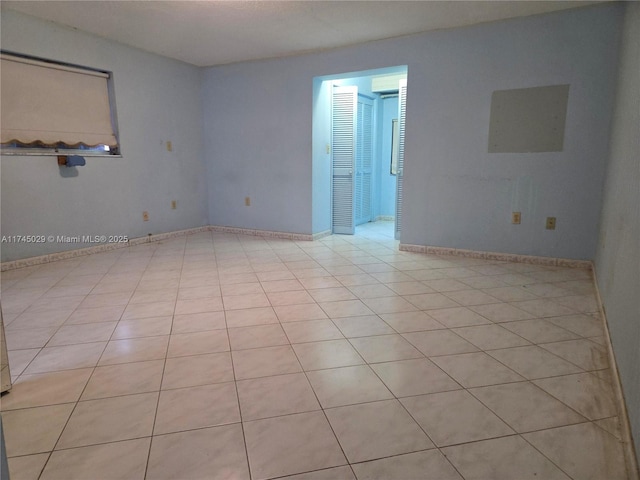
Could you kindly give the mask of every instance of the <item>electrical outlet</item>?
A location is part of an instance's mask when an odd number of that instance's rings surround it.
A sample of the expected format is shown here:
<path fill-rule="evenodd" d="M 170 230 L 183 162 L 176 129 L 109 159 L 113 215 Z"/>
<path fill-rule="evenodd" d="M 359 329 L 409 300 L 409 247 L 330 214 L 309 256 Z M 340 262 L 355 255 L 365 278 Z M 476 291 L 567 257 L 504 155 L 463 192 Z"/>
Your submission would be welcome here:
<path fill-rule="evenodd" d="M 512 212 L 512 224 L 520 224 L 521 222 L 521 212 Z"/>
<path fill-rule="evenodd" d="M 143 211 L 142 215 L 143 219 L 143 221 L 149 221 L 149 213 L 147 211 Z"/>
<path fill-rule="evenodd" d="M 172 152 L 172 142 L 170 141 L 166 141 L 166 148 L 168 152 Z"/>
<path fill-rule="evenodd" d="M 172 200 L 171 203 L 171 209 L 177 209 L 177 202 L 176 200 Z"/>
<path fill-rule="evenodd" d="M 250 197 L 245 197 L 245 206 L 249 206 L 251 205 L 251 201 Z"/>
<path fill-rule="evenodd" d="M 549 230 L 555 230 L 556 226 L 556 217 L 547 217 L 546 222 L 546 229 Z"/>
<path fill-rule="evenodd" d="M 329 143 L 327 143 L 325 147 L 326 151 L 326 154 L 330 154 L 331 152 L 331 147 Z"/>

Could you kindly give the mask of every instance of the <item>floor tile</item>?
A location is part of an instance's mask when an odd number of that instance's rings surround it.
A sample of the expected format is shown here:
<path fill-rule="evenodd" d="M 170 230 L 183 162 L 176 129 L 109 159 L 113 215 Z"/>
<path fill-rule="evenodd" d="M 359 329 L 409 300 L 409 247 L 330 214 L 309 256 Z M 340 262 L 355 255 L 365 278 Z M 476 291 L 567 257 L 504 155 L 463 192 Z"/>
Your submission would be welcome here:
<path fill-rule="evenodd" d="M 504 302 L 511 302 L 537 299 L 537 296 L 529 291 L 525 286 L 507 286 L 506 287 L 488 288 L 482 290 L 486 293 Z"/>
<path fill-rule="evenodd" d="M 491 356 L 528 379 L 542 378 L 581 372 L 582 371 L 579 367 L 564 360 L 537 346 L 525 346 L 505 349 L 495 350 L 488 352 Z"/>
<path fill-rule="evenodd" d="M 452 391 L 404 398 L 400 400 L 410 413 L 439 447 L 480 440 L 514 434 L 513 430 L 486 407 L 467 392 L 463 390 Z"/>
<path fill-rule="evenodd" d="M 188 300 L 202 298 L 218 297 L 222 295 L 219 286 L 208 285 L 210 286 L 193 287 L 189 288 L 182 288 L 182 287 L 178 290 L 177 299 L 180 300 Z"/>
<path fill-rule="evenodd" d="M 169 336 L 163 336 L 118 340 L 113 340 L 108 343 L 98 363 L 99 366 L 106 365 L 152 360 L 164 359 L 167 351 Z"/>
<path fill-rule="evenodd" d="M 483 352 L 443 356 L 433 357 L 432 361 L 438 365 L 442 369 L 465 388 L 523 381 L 524 378 L 492 358 Z"/>
<path fill-rule="evenodd" d="M 583 337 L 591 337 L 603 335 L 604 331 L 604 326 L 600 316 L 580 315 L 569 315 L 571 316 L 555 317 L 547 319 L 553 324 Z M 561 337 L 556 340 L 563 340 Z"/>
<path fill-rule="evenodd" d="M 451 330 L 482 350 L 490 350 L 502 348 L 506 348 L 519 346 L 530 345 L 530 342 L 504 328 L 499 325 L 483 325 L 479 326 L 475 326 L 456 328 Z"/>
<path fill-rule="evenodd" d="M 575 334 L 556 325 L 551 322 L 552 319 L 534 319 L 532 320 L 526 320 L 502 323 L 501 326 L 534 343 L 541 343 L 566 340 L 580 338 Z"/>
<path fill-rule="evenodd" d="M 87 400 L 140 393 L 154 392 L 160 389 L 164 367 L 164 360 L 149 361 L 103 366 L 97 367 L 94 371 L 82 394 L 81 400 Z"/>
<path fill-rule="evenodd" d="M 488 407 L 510 426 L 519 433 L 573 424 L 587 421 L 584 417 L 569 408 L 564 404 L 529 382 L 514 383 L 469 389 L 472 394 Z"/>
<path fill-rule="evenodd" d="M 69 316 L 64 325 L 106 322 L 114 322 L 119 320 L 126 307 L 123 305 L 114 305 L 110 306 L 106 306 L 91 308 L 78 308 Z"/>
<path fill-rule="evenodd" d="M 496 323 L 530 319 L 535 317 L 531 314 L 510 304 L 502 303 L 497 303 L 495 304 L 481 305 L 469 307 L 471 310 Z"/>
<path fill-rule="evenodd" d="M 478 325 L 491 324 L 491 321 L 480 315 L 465 307 L 454 307 L 452 308 L 438 309 L 429 311 L 429 315 L 448 328 L 460 327 Z"/>
<path fill-rule="evenodd" d="M 307 289 L 311 289 L 330 288 L 343 286 L 338 280 L 333 277 L 313 277 L 311 278 L 303 278 L 298 280 L 302 286 Z"/>
<path fill-rule="evenodd" d="M 466 480 L 507 480 L 520 479 L 571 480 L 565 474 L 539 452 L 518 436 L 510 436 L 444 448 L 442 452 Z"/>
<path fill-rule="evenodd" d="M 554 302 L 548 299 L 537 299 L 527 301 L 513 302 L 512 305 L 533 315 L 538 318 L 553 317 L 573 314 L 576 312 L 571 309 Z"/>
<path fill-rule="evenodd" d="M 328 319 L 322 320 L 313 320 L 283 323 L 282 327 L 285 331 L 287 336 L 291 343 L 300 343 L 313 342 L 327 340 L 334 340 L 343 339 L 344 337 L 340 330 L 336 327 L 336 323 Z M 364 317 L 350 317 L 355 319 Z"/>
<path fill-rule="evenodd" d="M 313 472 L 304 473 L 290 476 L 286 476 L 287 480 L 357 480 L 353 473 L 350 466 L 342 466 L 340 467 L 336 467 L 312 471 Z"/>
<path fill-rule="evenodd" d="M 319 469 L 343 465 L 347 463 L 340 447 L 323 413 L 319 412 L 311 412 L 246 422 L 244 428 L 247 450 L 253 479 L 258 480 L 311 471 Z"/>
<path fill-rule="evenodd" d="M 93 367 L 97 364 L 105 348 L 106 342 L 97 342 L 84 344 L 48 347 L 42 349 L 31 362 L 24 372 L 26 374 L 32 374 L 81 368 Z"/>
<path fill-rule="evenodd" d="M 598 370 L 608 368 L 609 364 L 607 351 L 599 345 L 586 339 L 581 339 L 577 340 L 572 340 L 543 344 L 539 346 L 544 349 L 574 364 L 587 371 L 592 370 Z"/>
<path fill-rule="evenodd" d="M 260 325 L 228 329 L 229 340 L 231 345 L 231 350 L 239 350 L 263 347 L 283 345 L 289 344 L 289 340 L 285 334 L 280 324 L 267 324 L 265 325 Z"/>
<path fill-rule="evenodd" d="M 237 381 L 237 385 L 243 421 L 253 420 L 296 413 L 308 412 L 321 409 L 310 384 L 305 375 L 300 373 Z"/>
<path fill-rule="evenodd" d="M 437 292 L 449 292 L 459 290 L 465 290 L 469 288 L 466 284 L 454 279 L 448 278 L 440 278 L 438 279 L 425 279 L 424 284 Z"/>
<path fill-rule="evenodd" d="M 250 294 L 226 296 L 222 297 L 225 311 L 246 309 L 253 308 L 269 307 L 271 305 L 269 300 L 264 293 L 256 293 L 254 294 Z"/>
<path fill-rule="evenodd" d="M 203 299 L 192 299 L 178 300 L 175 304 L 175 315 L 181 315 L 211 312 L 223 311 L 223 302 L 221 297 L 210 297 Z M 164 307 L 168 310 L 169 306 Z"/>
<path fill-rule="evenodd" d="M 619 440 L 622 440 L 622 434 L 620 421 L 618 416 L 616 416 L 594 421 L 593 423 L 609 433 L 613 436 Z"/>
<path fill-rule="evenodd" d="M 2 418 L 7 457 L 26 455 L 52 451 L 74 408 L 74 403 L 58 405 L 47 406 L 2 412 Z"/>
<path fill-rule="evenodd" d="M 558 303 L 578 312 L 589 313 L 597 312 L 599 308 L 595 295 L 572 295 L 568 296 L 558 297 L 554 299 L 556 303 Z"/>
<path fill-rule="evenodd" d="M 373 315 L 375 313 L 359 300 L 345 300 L 347 301 L 323 302 L 319 304 L 323 311 L 331 318 L 337 318 L 357 316 Z"/>
<path fill-rule="evenodd" d="M 482 305 L 496 303 L 500 303 L 500 300 L 486 293 L 479 290 L 472 289 L 470 290 L 461 290 L 450 292 L 446 292 L 445 295 L 453 300 L 460 305 L 467 306 Z"/>
<path fill-rule="evenodd" d="M 111 337 L 117 324 L 116 322 L 102 322 L 97 323 L 74 325 L 64 325 L 58 329 L 48 342 L 46 346 L 57 346 L 108 341 Z"/>
<path fill-rule="evenodd" d="M 390 283 L 386 286 L 394 292 L 399 295 L 411 295 L 429 293 L 434 293 L 434 290 L 426 285 L 427 284 L 417 281 L 408 281 L 406 282 L 400 282 Z"/>
<path fill-rule="evenodd" d="M 240 422 L 240 414 L 235 384 L 233 382 L 161 391 L 160 396 L 153 434 L 155 435 Z"/>
<path fill-rule="evenodd" d="M 10 394 L 3 395 L 1 401 L 2 411 L 74 402 L 78 401 L 94 369 L 86 368 L 31 375 L 22 375 L 12 386 Z"/>
<path fill-rule="evenodd" d="M 337 326 L 344 335 L 349 338 L 375 335 L 394 334 L 395 332 L 388 324 L 383 321 L 376 315 L 372 316 L 353 317 L 349 317 L 334 319 L 333 323 Z"/>
<path fill-rule="evenodd" d="M 461 387 L 437 366 L 427 359 L 415 359 L 381 363 L 370 366 L 396 397 L 401 397 L 446 391 L 460 389 Z"/>
<path fill-rule="evenodd" d="M 402 297 L 421 310 L 428 310 L 455 307 L 459 307 L 458 303 L 441 293 L 427 293 L 429 294 L 407 295 Z"/>
<path fill-rule="evenodd" d="M 87 295 L 85 299 L 77 306 L 81 309 L 86 308 L 104 307 L 116 305 L 127 305 L 132 294 L 132 292 L 126 291 L 125 292 L 98 294 L 93 294 Z"/>
<path fill-rule="evenodd" d="M 350 286 L 349 290 L 356 296 L 361 299 L 367 299 L 387 297 L 394 297 L 398 295 L 398 294 L 388 287 L 382 284 L 375 284 L 371 285 Z"/>
<path fill-rule="evenodd" d="M 43 348 L 58 330 L 58 327 L 48 328 L 42 328 L 24 329 L 15 330 L 7 328 L 6 313 L 4 315 L 6 342 L 7 350 L 36 349 Z"/>
<path fill-rule="evenodd" d="M 182 315 L 174 315 L 171 333 L 174 334 L 189 333 L 210 330 L 226 328 L 225 316 L 225 312 L 204 312 L 206 313 L 201 313 Z"/>
<path fill-rule="evenodd" d="M 135 292 L 129 301 L 129 304 L 152 303 L 172 301 L 173 303 L 176 299 L 178 290 L 175 288 L 161 288 L 163 289 L 151 290 L 140 290 Z"/>
<path fill-rule="evenodd" d="M 238 424 L 234 424 L 170 434 L 153 436 L 146 479 L 150 480 L 161 479 L 171 480 L 179 478 L 183 480 L 220 479 L 228 479 L 249 480 L 250 477 L 243 438 L 242 427 Z"/>
<path fill-rule="evenodd" d="M 452 331 L 450 330 L 434 330 L 432 331 L 407 333 L 403 334 L 404 338 L 412 344 L 425 355 L 430 357 L 433 356 L 472 352 L 478 351 L 479 349 Z"/>
<path fill-rule="evenodd" d="M 264 307 L 260 308 L 254 308 L 226 311 L 226 324 L 228 328 L 236 328 L 257 325 L 271 324 L 278 323 L 278 318 L 275 313 L 273 308 L 269 307 Z"/>
<path fill-rule="evenodd" d="M 41 477 L 42 480 L 54 480 L 62 478 L 72 480 L 83 480 L 94 477 L 98 471 L 103 478 L 140 480 L 144 479 L 150 442 L 150 438 L 145 438 L 63 450 L 53 452 Z"/>
<path fill-rule="evenodd" d="M 170 358 L 166 360 L 162 383 L 163 390 L 234 381 L 234 374 L 230 354 L 229 352 Z"/>
<path fill-rule="evenodd" d="M 416 358 L 421 358 L 422 354 L 416 349 L 400 335 L 395 334 L 393 335 L 384 335 L 355 338 L 350 339 L 351 344 L 354 346 L 367 363 L 375 363 Z"/>
<path fill-rule="evenodd" d="M 535 432 L 524 435 L 524 438 L 562 469 L 574 478 L 589 480 L 606 479 L 627 479 L 623 449 L 622 445 L 614 437 L 603 431 L 591 423 L 568 426 Z"/>
<path fill-rule="evenodd" d="M 153 317 L 128 320 L 121 320 L 110 338 L 114 340 L 167 335 L 172 331 L 172 316 L 165 316 L 163 317 Z"/>
<path fill-rule="evenodd" d="M 157 405 L 158 393 L 140 394 L 79 402 L 69 420 L 56 446 L 57 450 L 137 438 L 151 435 Z"/>
<path fill-rule="evenodd" d="M 403 333 L 441 329 L 445 328 L 442 324 L 435 320 L 427 313 L 420 311 L 414 311 L 412 312 L 405 312 L 385 314 L 381 314 L 380 317 L 398 333 Z"/>
<path fill-rule="evenodd" d="M 326 313 L 316 304 L 305 304 L 299 305 L 278 306 L 274 307 L 275 312 L 280 322 L 295 322 L 299 321 L 325 319 L 328 318 Z"/>
<path fill-rule="evenodd" d="M 121 318 L 121 320 L 129 320 L 153 317 L 173 316 L 174 312 L 174 308 L 177 304 L 173 301 L 166 301 L 162 302 L 149 303 L 135 304 L 129 304 L 125 309 Z M 197 312 L 179 311 L 176 308 L 176 313 L 195 313 Z"/>
<path fill-rule="evenodd" d="M 255 294 L 264 294 L 265 291 L 262 284 L 258 282 L 251 283 L 241 283 L 221 286 L 221 293 L 223 297 L 233 296 L 237 296 Z"/>
<path fill-rule="evenodd" d="M 433 448 L 433 444 L 418 425 L 405 410 L 397 400 L 384 401 L 334 408 L 326 410 L 326 414 L 337 437 L 350 463 L 360 462 L 395 455 Z"/>
<path fill-rule="evenodd" d="M 613 393 L 609 384 L 588 373 L 561 376 L 533 381 L 535 384 L 579 413 L 591 420 L 606 418 L 616 415 L 617 411 L 613 397 Z"/>
<path fill-rule="evenodd" d="M 308 372 L 307 376 L 323 408 L 327 408 L 388 399 L 394 397 L 368 365 L 361 366 L 345 367 L 333 369 Z"/>
<path fill-rule="evenodd" d="M 347 300 L 351 300 L 359 298 L 347 288 L 342 286 L 337 287 L 321 288 L 308 290 L 308 292 L 313 298 L 317 302 L 327 302 Z"/>
<path fill-rule="evenodd" d="M 8 458 L 8 465 L 10 478 L 14 480 L 38 480 L 46 463 L 49 458 L 49 453 L 42 454 L 39 454 Z"/>
<path fill-rule="evenodd" d="M 437 450 L 433 449 L 424 451 L 395 456 L 387 458 L 356 464 L 352 466 L 358 480 L 416 479 L 425 478 L 431 478 L 441 480 L 462 480 L 462 478 L 442 454 Z"/>
<path fill-rule="evenodd" d="M 336 275 L 335 277 L 340 283 L 348 287 L 352 286 L 377 284 L 379 281 L 371 275 L 364 273 L 359 274 Z"/>
<path fill-rule="evenodd" d="M 305 371 L 324 369 L 347 366 L 358 365 L 365 363 L 362 358 L 348 340 L 331 340 L 326 341 L 298 344 L 294 344 L 293 348 L 302 366 Z"/>
<path fill-rule="evenodd" d="M 226 330 L 211 330 L 207 331 L 181 334 L 175 334 L 170 336 L 167 358 L 173 357 L 211 353 L 222 352 L 230 350 L 228 334 Z"/>
<path fill-rule="evenodd" d="M 281 280 L 263 281 L 261 285 L 264 291 L 268 293 L 288 291 L 303 290 L 305 289 L 301 282 L 296 279 L 283 279 Z"/>
<path fill-rule="evenodd" d="M 268 300 L 272 306 L 300 305 L 301 304 L 311 304 L 315 303 L 314 299 L 304 290 L 298 290 L 294 291 L 278 292 L 267 293 Z"/>
<path fill-rule="evenodd" d="M 288 345 L 284 346 L 280 346 L 260 348 L 248 350 L 241 350 L 232 352 L 233 363 L 235 374 L 237 380 L 300 372 L 302 369 L 291 346 Z"/>

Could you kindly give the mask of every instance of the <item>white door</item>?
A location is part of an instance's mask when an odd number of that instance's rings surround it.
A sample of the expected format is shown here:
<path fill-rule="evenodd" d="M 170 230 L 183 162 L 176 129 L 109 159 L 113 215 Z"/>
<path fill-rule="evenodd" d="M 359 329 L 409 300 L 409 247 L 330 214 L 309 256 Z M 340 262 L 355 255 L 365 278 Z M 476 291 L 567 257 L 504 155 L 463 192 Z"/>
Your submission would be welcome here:
<path fill-rule="evenodd" d="M 357 106 L 357 87 L 353 86 L 333 87 L 332 98 L 332 225 L 333 233 L 353 235 L 355 231 L 354 184 L 354 170 L 356 142 Z"/>
<path fill-rule="evenodd" d="M 371 221 L 372 191 L 373 155 L 373 101 L 362 95 L 358 95 L 356 138 L 355 173 L 355 224 L 358 225 Z"/>
<path fill-rule="evenodd" d="M 398 124 L 399 135 L 398 142 L 397 170 L 396 181 L 396 204 L 395 227 L 395 239 L 400 240 L 402 224 L 403 179 L 404 150 L 405 140 L 406 101 L 407 93 L 407 83 L 406 79 L 399 80 L 399 101 Z"/>

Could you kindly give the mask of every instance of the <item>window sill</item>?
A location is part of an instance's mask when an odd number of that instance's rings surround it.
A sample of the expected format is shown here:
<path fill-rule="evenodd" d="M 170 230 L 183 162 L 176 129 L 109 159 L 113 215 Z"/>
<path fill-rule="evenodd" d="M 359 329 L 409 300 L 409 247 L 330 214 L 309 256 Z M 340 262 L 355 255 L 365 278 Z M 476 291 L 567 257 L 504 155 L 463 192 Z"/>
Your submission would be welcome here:
<path fill-rule="evenodd" d="M 1 150 L 0 153 L 3 156 L 48 156 L 52 157 L 77 155 L 82 157 L 113 158 L 122 158 L 122 154 L 106 154 L 84 151 L 69 151 L 61 152 L 39 151 L 13 151 Z"/>

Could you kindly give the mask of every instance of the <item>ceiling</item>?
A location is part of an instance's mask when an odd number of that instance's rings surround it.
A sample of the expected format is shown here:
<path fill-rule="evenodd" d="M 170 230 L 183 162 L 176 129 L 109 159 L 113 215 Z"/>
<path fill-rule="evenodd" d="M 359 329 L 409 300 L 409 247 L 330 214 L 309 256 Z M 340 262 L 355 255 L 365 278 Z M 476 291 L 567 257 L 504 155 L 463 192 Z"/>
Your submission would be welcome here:
<path fill-rule="evenodd" d="M 190 0 L 174 1 L 141 0 L 137 1 L 3 1 L 2 7 L 65 25 L 151 52 L 199 66 L 208 66 L 298 54 L 439 29 L 457 27 L 584 6 L 596 2 L 590 1 L 365 1 L 273 1 L 269 0 L 253 1 L 194 1 Z"/>

